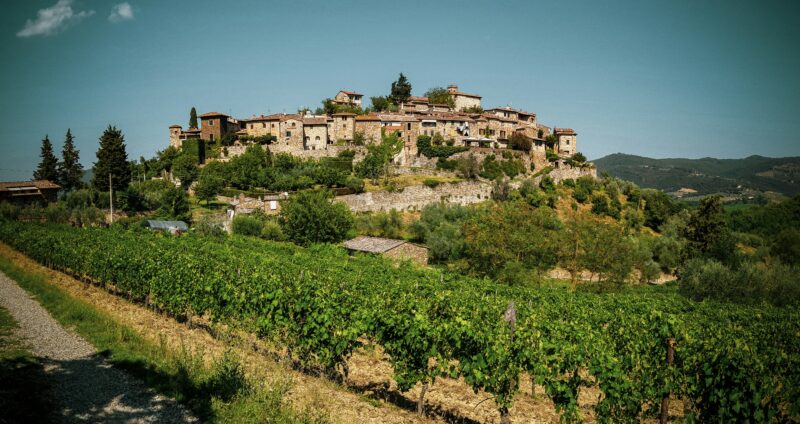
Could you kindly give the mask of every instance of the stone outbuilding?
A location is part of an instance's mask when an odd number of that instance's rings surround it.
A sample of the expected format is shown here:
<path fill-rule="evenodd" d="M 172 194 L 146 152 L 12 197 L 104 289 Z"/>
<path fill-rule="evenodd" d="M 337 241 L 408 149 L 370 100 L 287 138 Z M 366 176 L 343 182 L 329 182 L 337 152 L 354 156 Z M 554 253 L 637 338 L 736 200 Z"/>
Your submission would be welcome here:
<path fill-rule="evenodd" d="M 352 252 L 363 252 L 377 254 L 389 258 L 397 260 L 410 260 L 420 265 L 426 266 L 428 262 L 428 248 L 402 240 L 365 236 L 361 236 L 344 242 L 344 247 Z"/>
<path fill-rule="evenodd" d="M 576 139 L 577 133 L 571 128 L 554 128 L 553 133 L 557 139 L 557 144 L 558 154 L 562 156 L 572 156 L 577 152 Z"/>
<path fill-rule="evenodd" d="M 466 109 L 477 108 L 481 108 L 481 95 L 466 93 L 459 91 L 459 87 L 456 85 L 451 85 L 447 87 L 448 94 L 452 97 L 456 111 L 462 111 Z"/>
<path fill-rule="evenodd" d="M 334 104 L 348 105 L 360 107 L 362 106 L 362 102 L 363 94 L 352 91 L 344 90 L 340 90 L 337 94 L 332 100 Z"/>
<path fill-rule="evenodd" d="M 61 186 L 48 180 L 36 180 L 34 181 L 10 182 L 0 182 L 0 201 L 5 201 L 16 204 L 47 203 L 57 201 L 57 196 Z"/>

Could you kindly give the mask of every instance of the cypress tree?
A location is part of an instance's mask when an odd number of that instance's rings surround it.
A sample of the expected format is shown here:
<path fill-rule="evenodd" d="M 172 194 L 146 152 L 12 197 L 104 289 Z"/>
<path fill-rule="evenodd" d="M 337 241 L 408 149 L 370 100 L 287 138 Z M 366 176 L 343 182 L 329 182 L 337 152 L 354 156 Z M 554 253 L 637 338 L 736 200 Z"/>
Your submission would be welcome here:
<path fill-rule="evenodd" d="M 36 180 L 48 180 L 54 183 L 59 183 L 58 172 L 58 161 L 53 152 L 53 147 L 47 135 L 42 141 L 41 152 L 40 154 L 41 160 L 36 171 L 34 172 L 33 177 Z"/>
<path fill-rule="evenodd" d="M 59 177 L 63 188 L 68 191 L 82 187 L 83 166 L 79 163 L 79 151 L 75 148 L 73 136 L 70 129 L 68 129 L 62 151 L 62 162 L 59 163 Z"/>
<path fill-rule="evenodd" d="M 391 92 L 390 97 L 394 104 L 399 104 L 406 101 L 411 95 L 412 87 L 403 73 L 400 73 L 398 80 L 396 82 L 392 82 L 391 87 Z"/>
<path fill-rule="evenodd" d="M 190 112 L 190 116 L 189 127 L 192 128 L 196 128 L 198 127 L 197 114 L 195 107 L 192 107 Z"/>
<path fill-rule="evenodd" d="M 127 188 L 131 179 L 131 173 L 124 142 L 124 137 L 120 130 L 113 126 L 109 125 L 100 138 L 100 146 L 97 152 L 97 162 L 94 162 L 92 186 L 99 191 L 108 191 L 109 187 L 109 174 L 112 174 L 112 184 L 115 191 L 123 190 Z"/>

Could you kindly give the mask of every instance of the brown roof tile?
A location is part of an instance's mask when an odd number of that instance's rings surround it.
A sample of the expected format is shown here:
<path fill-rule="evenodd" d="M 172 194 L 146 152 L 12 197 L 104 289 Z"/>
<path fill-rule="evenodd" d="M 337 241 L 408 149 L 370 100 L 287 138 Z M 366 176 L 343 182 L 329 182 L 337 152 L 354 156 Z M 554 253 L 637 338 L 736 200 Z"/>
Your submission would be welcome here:
<path fill-rule="evenodd" d="M 344 242 L 345 248 L 352 250 L 374 253 L 384 253 L 408 242 L 401 240 L 381 238 L 375 237 L 361 236 L 354 239 Z"/>
<path fill-rule="evenodd" d="M 202 118 L 218 117 L 219 116 L 228 117 L 229 115 L 218 112 L 208 112 L 201 115 L 199 116 Z"/>
<path fill-rule="evenodd" d="M 5 182 L 0 182 L 0 191 L 7 191 L 8 189 L 30 187 L 34 187 L 38 189 L 60 189 L 61 186 L 52 182 L 48 180 L 36 180 L 32 181 L 27 181 Z"/>

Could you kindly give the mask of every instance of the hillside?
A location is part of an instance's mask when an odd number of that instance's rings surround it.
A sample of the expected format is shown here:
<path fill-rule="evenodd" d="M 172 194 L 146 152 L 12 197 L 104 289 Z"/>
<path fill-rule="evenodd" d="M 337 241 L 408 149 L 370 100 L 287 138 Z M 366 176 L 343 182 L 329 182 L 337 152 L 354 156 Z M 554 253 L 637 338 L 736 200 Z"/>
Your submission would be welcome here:
<path fill-rule="evenodd" d="M 800 157 L 771 158 L 755 155 L 740 159 L 718 159 L 712 158 L 690 159 L 679 158 L 657 159 L 619 153 L 615 153 L 593 161 L 598 169 L 598 174 L 605 172 L 615 177 L 633 182 L 640 186 L 660 189 L 671 193 L 683 188 L 695 189 L 698 195 L 715 193 L 748 194 L 755 192 L 775 192 L 788 196 L 800 195 Z"/>

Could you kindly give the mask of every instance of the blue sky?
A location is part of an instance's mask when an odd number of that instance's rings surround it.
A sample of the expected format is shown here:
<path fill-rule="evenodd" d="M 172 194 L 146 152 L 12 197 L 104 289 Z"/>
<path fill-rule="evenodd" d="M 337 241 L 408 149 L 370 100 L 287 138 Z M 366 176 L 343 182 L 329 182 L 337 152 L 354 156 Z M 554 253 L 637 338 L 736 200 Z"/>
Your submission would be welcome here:
<path fill-rule="evenodd" d="M 107 124 L 117 125 L 126 136 L 129 158 L 148 157 L 168 145 L 168 125 L 175 123 L 187 125 L 189 109 L 195 105 L 200 113 L 215 110 L 241 117 L 262 113 L 295 112 L 299 106 L 317 107 L 322 98 L 333 96 L 339 89 L 354 89 L 369 96 L 385 94 L 400 71 L 406 74 L 418 95 L 432 87 L 457 83 L 463 91 L 481 93 L 485 107 L 510 105 L 537 113 L 543 124 L 573 127 L 578 133 L 578 147 L 592 159 L 618 151 L 655 157 L 691 157 L 800 156 L 800 24 L 800 1 L 541 1 L 284 1 L 173 1 L 25 0 L 5 5 L 0 24 L 0 180 L 28 179 L 37 163 L 41 138 L 47 133 L 59 151 L 67 128 L 72 128 L 85 167 L 94 162 L 98 138 Z"/>

